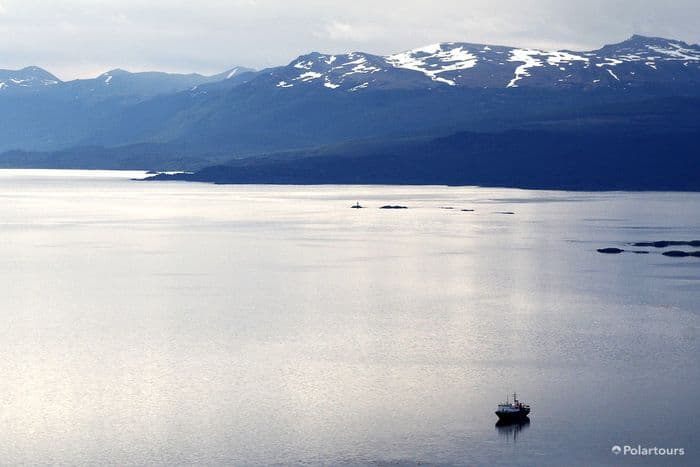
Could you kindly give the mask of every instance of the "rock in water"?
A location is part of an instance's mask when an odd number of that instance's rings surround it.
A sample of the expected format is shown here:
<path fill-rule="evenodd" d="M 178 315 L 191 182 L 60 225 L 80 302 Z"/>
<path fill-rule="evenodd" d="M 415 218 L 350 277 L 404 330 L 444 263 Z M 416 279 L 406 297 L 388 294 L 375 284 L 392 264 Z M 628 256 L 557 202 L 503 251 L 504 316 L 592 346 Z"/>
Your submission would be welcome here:
<path fill-rule="evenodd" d="M 619 254 L 624 252 L 626 250 L 624 250 L 617 248 L 602 248 L 604 249 L 600 249 L 596 250 L 600 253 L 607 254 Z"/>
<path fill-rule="evenodd" d="M 632 246 L 644 247 L 665 248 L 671 246 L 685 246 L 700 247 L 700 240 L 694 240 L 690 241 L 663 241 L 645 242 L 641 242 L 633 243 Z"/>
<path fill-rule="evenodd" d="M 672 251 L 664 252 L 663 255 L 669 257 L 700 257 L 700 251 L 691 252 L 679 251 L 674 251 L 676 250 Z"/>

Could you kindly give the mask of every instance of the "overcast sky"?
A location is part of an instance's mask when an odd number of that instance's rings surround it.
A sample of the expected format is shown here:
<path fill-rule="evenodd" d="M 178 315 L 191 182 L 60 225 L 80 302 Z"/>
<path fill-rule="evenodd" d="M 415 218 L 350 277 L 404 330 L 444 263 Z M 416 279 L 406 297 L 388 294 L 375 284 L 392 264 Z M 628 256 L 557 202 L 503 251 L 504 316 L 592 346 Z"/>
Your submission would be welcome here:
<path fill-rule="evenodd" d="M 441 41 L 460 41 L 549 48 L 590 49 L 622 40 L 635 33 L 668 37 L 695 43 L 700 42 L 700 0 L 501 0 L 388 0 L 204 0 L 188 1 L 166 0 L 0 0 L 0 68 L 18 68 L 30 65 L 40 65 L 64 79 L 95 76 L 114 67 L 135 71 L 152 70 L 213 73 L 238 65 L 260 68 L 288 63 L 298 55 L 312 51 L 339 53 L 355 50 L 385 54 Z"/>

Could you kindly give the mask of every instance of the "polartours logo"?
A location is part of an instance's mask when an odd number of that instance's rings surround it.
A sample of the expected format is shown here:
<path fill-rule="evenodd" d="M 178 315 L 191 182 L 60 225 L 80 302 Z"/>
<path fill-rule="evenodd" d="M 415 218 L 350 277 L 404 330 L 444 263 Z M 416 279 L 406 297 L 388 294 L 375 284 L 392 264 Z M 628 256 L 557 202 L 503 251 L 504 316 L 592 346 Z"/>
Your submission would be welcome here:
<path fill-rule="evenodd" d="M 635 446 L 625 445 L 622 446 L 618 445 L 614 445 L 611 449 L 612 454 L 616 455 L 644 456 L 685 456 L 685 448 L 667 448 L 652 446 L 654 447 L 647 447 L 639 445 Z"/>

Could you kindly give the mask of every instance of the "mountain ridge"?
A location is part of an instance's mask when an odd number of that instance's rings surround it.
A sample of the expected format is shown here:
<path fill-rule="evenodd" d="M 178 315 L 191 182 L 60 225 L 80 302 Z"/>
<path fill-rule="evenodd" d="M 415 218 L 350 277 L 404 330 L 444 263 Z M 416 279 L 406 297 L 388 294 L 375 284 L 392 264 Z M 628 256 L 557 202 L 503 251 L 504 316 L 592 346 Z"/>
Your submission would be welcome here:
<path fill-rule="evenodd" d="M 19 166 L 145 168 L 156 170 L 195 170 L 232 160 L 263 158 L 278 154 L 369 140 L 386 141 L 421 138 L 432 140 L 461 132 L 506 135 L 508 131 L 528 131 L 531 136 L 567 133 L 577 137 L 584 134 L 654 135 L 654 147 L 663 149 L 662 140 L 682 132 L 682 138 L 698 134 L 697 99 L 700 95 L 700 47 L 682 41 L 635 35 L 622 42 L 591 51 L 544 50 L 457 42 L 445 42 L 384 56 L 358 52 L 332 55 L 315 52 L 302 55 L 282 66 L 256 71 L 234 68 L 210 77 L 153 72 L 135 73 L 115 69 L 88 80 L 76 80 L 38 87 L 34 92 L 0 90 L 0 166 Z M 485 137 L 473 139 L 495 146 L 494 140 Z"/>
<path fill-rule="evenodd" d="M 333 90 L 338 89 L 354 92 L 378 86 L 387 86 L 383 74 L 398 70 L 415 71 L 413 86 L 440 85 L 474 87 L 566 86 L 573 85 L 592 87 L 619 84 L 624 86 L 665 80 L 668 73 L 677 73 L 679 66 L 690 67 L 697 73 L 700 68 L 700 46 L 670 39 L 634 35 L 625 41 L 589 51 L 551 50 L 459 42 L 443 42 L 384 56 L 355 52 L 334 55 L 315 52 L 298 57 L 287 65 L 272 70 L 278 87 L 285 89 L 300 85 L 314 83 Z M 646 68 L 635 66 L 643 63 Z M 395 78 L 391 84 L 401 81 Z"/>
<path fill-rule="evenodd" d="M 222 184 L 289 184 L 298 185 L 353 184 L 368 185 L 381 184 L 476 186 L 490 186 L 532 189 L 583 191 L 700 191 L 700 175 L 697 158 L 690 150 L 696 142 L 696 134 L 680 133 L 670 140 L 663 135 L 638 133 L 560 132 L 537 130 L 511 130 L 500 133 L 484 133 L 462 132 L 432 140 L 373 145 L 362 148 L 322 154 L 297 154 L 285 157 L 231 161 L 227 163 L 206 167 L 193 173 L 159 174 L 148 179 L 158 181 L 176 180 Z M 663 160 L 658 158 L 662 151 L 668 151 Z"/>
<path fill-rule="evenodd" d="M 517 87 L 526 83 L 532 68 L 550 66 L 566 72 L 566 67 L 580 65 L 586 68 L 596 67 L 607 71 L 625 63 L 642 62 L 653 70 L 657 63 L 680 62 L 685 66 L 700 66 L 700 45 L 661 37 L 635 34 L 622 42 L 604 45 L 599 49 L 580 51 L 565 49 L 552 50 L 466 42 L 441 42 L 387 55 L 377 55 L 355 50 L 345 54 L 328 54 L 316 51 L 300 55 L 288 64 L 266 69 L 269 74 L 279 73 L 282 79 L 276 83 L 279 88 L 293 87 L 297 83 L 309 83 L 324 78 L 319 82 L 329 89 L 341 89 L 343 83 L 337 83 L 330 80 L 331 76 L 340 77 L 356 74 L 372 74 L 384 70 L 381 66 L 420 73 L 437 84 L 456 85 L 475 85 L 465 75 L 467 71 L 480 65 L 505 66 L 510 79 L 500 81 L 507 87 Z M 55 84 L 66 84 L 96 80 L 116 75 L 138 76 L 186 77 L 204 82 L 224 81 L 237 74 L 257 71 L 247 67 L 235 67 L 215 75 L 204 75 L 197 73 L 170 73 L 155 71 L 133 72 L 118 68 L 106 72 L 94 78 L 63 81 L 38 66 L 30 66 L 17 70 L 0 70 L 0 84 L 3 74 L 26 74 L 32 72 L 46 76 Z M 289 71 L 290 67 L 301 71 L 295 76 L 285 79 L 282 70 Z M 359 84 L 354 82 L 354 91 L 366 88 Z M 606 78 L 604 73 L 592 73 L 601 81 L 599 74 Z M 323 69 L 320 77 L 314 67 Z M 620 81 L 609 73 L 608 77 Z"/>

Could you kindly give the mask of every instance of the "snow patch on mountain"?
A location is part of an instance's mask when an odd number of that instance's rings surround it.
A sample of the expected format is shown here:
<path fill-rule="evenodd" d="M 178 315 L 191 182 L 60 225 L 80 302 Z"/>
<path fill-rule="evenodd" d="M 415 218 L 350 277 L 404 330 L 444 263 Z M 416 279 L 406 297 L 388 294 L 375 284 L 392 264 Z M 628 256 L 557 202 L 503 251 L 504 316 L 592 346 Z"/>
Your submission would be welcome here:
<path fill-rule="evenodd" d="M 333 68 L 332 71 L 346 68 L 344 67 L 352 66 L 352 69 L 344 74 L 343 76 L 360 73 L 362 74 L 367 73 L 375 73 L 381 71 L 381 68 L 374 66 L 369 65 L 368 61 L 366 57 L 360 57 L 360 58 L 344 64 Z"/>
<path fill-rule="evenodd" d="M 439 76 L 442 74 L 448 72 L 472 68 L 477 65 L 478 57 L 461 46 L 455 46 L 454 42 L 444 44 L 435 44 L 424 47 L 385 57 L 386 61 L 395 68 L 401 68 L 420 72 L 431 78 L 432 80 L 453 86 L 457 84 L 454 80 Z"/>
<path fill-rule="evenodd" d="M 515 69 L 515 76 L 507 85 L 508 88 L 514 87 L 518 87 L 517 82 L 526 77 L 531 76 L 529 69 L 535 67 L 540 67 L 544 64 L 535 56 L 542 55 L 541 51 L 532 49 L 515 49 L 511 51 L 511 55 L 508 60 L 511 62 L 520 62 L 524 63 Z"/>
<path fill-rule="evenodd" d="M 369 82 L 365 82 L 361 84 L 353 87 L 348 91 L 352 92 L 355 92 L 360 90 L 365 89 L 369 87 Z"/>
<path fill-rule="evenodd" d="M 605 62 L 596 64 L 596 67 L 601 67 L 608 66 L 613 67 L 618 65 L 624 63 L 624 61 L 616 58 L 606 58 L 608 57 L 604 58 Z M 630 59 L 627 61 L 632 61 L 636 59 Z"/>
<path fill-rule="evenodd" d="M 299 62 L 298 61 L 295 65 L 294 63 L 294 68 L 305 70 L 309 70 L 313 68 L 314 62 L 310 60 L 309 61 Z"/>
<path fill-rule="evenodd" d="M 540 55 L 548 57 L 545 59 L 549 65 L 555 66 L 564 65 L 568 65 L 574 62 L 579 61 L 587 63 L 591 60 L 589 58 L 581 55 L 577 55 L 566 51 L 547 51 L 549 52 L 540 51 Z"/>
<path fill-rule="evenodd" d="M 301 81 L 306 82 L 317 79 L 323 77 L 323 74 L 316 72 L 311 71 L 303 73 L 296 78 L 294 79 Z"/>
<path fill-rule="evenodd" d="M 667 56 L 674 60 L 689 61 L 700 61 L 700 52 L 692 49 L 686 48 L 677 43 L 668 43 L 669 47 L 648 46 L 649 49 Z"/>
<path fill-rule="evenodd" d="M 542 67 L 546 64 L 555 67 L 560 71 L 566 71 L 568 66 L 575 62 L 583 62 L 586 66 L 590 63 L 590 58 L 582 55 L 578 55 L 565 51 L 545 51 L 534 49 L 511 49 L 508 62 L 521 62 L 522 64 L 517 67 L 513 78 L 507 85 L 508 88 L 518 87 L 518 82 L 524 78 L 531 76 L 529 69 L 536 67 Z"/>

